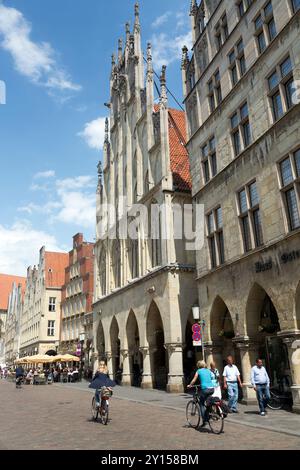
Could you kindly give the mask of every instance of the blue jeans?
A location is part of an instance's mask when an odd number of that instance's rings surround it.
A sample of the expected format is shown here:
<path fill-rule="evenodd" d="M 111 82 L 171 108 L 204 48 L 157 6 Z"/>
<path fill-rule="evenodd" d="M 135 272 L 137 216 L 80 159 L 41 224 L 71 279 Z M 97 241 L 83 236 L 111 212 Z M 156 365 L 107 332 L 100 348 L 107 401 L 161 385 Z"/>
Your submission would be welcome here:
<path fill-rule="evenodd" d="M 200 406 L 201 414 L 203 422 L 204 423 L 208 421 L 208 413 L 205 405 L 206 399 L 214 393 L 214 389 L 201 389 L 200 394 Z"/>
<path fill-rule="evenodd" d="M 270 399 L 270 395 L 269 386 L 266 384 L 257 384 L 256 387 L 256 392 L 259 405 L 260 412 L 265 412 L 265 410 L 267 403 Z"/>
<path fill-rule="evenodd" d="M 228 388 L 228 405 L 230 410 L 237 410 L 238 394 L 238 382 L 232 383 L 227 382 Z"/>
<path fill-rule="evenodd" d="M 96 403 L 99 403 L 100 405 L 100 390 L 95 390 L 95 395 Z"/>

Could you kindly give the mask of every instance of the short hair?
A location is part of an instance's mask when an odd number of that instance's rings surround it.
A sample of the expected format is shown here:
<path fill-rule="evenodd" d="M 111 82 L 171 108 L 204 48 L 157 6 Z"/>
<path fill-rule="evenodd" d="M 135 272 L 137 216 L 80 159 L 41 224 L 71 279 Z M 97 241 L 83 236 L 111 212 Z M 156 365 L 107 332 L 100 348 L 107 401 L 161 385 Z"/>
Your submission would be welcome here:
<path fill-rule="evenodd" d="M 261 361 L 263 361 L 262 358 L 258 357 L 256 358 L 256 362 Z"/>
<path fill-rule="evenodd" d="M 207 366 L 205 362 L 205 361 L 202 360 L 197 362 L 197 366 L 199 369 L 202 368 L 207 368 Z"/>

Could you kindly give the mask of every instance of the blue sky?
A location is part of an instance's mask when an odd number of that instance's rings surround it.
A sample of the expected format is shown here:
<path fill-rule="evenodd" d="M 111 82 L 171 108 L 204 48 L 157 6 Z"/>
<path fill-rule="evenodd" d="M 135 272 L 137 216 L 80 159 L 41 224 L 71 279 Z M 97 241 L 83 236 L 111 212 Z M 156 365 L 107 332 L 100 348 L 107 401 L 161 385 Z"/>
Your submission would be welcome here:
<path fill-rule="evenodd" d="M 112 51 L 116 51 L 118 37 L 124 37 L 125 22 L 134 20 L 134 1 L 128 0 L 105 1 L 100 0 L 0 0 L 0 80 L 6 83 L 6 105 L 0 105 L 1 212 L 0 217 L 0 272 L 25 275 L 27 266 L 37 262 L 38 250 L 44 243 L 49 250 L 70 250 L 73 235 L 79 231 L 83 232 L 87 240 L 92 241 L 94 237 L 95 211 L 96 166 L 101 156 L 101 143 L 103 139 L 103 123 L 107 110 L 103 104 L 109 100 L 109 77 Z M 168 65 L 168 86 L 181 102 L 182 96 L 180 61 L 180 50 L 183 45 L 190 42 L 189 0 L 140 0 L 140 11 L 144 51 L 147 41 L 152 40 L 155 66 L 158 72 L 162 64 Z"/>

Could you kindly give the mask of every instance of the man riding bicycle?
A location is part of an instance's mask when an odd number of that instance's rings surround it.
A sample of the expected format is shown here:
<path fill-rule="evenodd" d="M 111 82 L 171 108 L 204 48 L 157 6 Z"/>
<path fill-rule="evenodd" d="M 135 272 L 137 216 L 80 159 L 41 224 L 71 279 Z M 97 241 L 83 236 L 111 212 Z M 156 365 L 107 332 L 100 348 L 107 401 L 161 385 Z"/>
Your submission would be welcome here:
<path fill-rule="evenodd" d="M 187 388 L 192 388 L 198 378 L 200 382 L 200 405 L 202 420 L 203 421 L 201 427 L 204 427 L 208 422 L 208 413 L 205 404 L 206 401 L 209 396 L 213 395 L 214 391 L 214 383 L 213 383 L 211 371 L 207 369 L 207 364 L 203 361 L 198 361 L 197 364 L 198 369 L 193 379 Z"/>

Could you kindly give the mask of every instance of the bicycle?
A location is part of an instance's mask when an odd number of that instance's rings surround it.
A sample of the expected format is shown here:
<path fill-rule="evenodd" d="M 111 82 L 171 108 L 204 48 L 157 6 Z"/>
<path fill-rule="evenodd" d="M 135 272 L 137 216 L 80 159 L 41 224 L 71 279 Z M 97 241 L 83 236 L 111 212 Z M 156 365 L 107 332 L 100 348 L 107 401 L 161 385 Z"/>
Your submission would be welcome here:
<path fill-rule="evenodd" d="M 109 400 L 112 395 L 112 391 L 110 389 L 103 387 L 99 392 L 101 399 L 100 406 L 97 406 L 95 396 L 93 397 L 92 402 L 92 417 L 94 421 L 97 421 L 99 416 L 100 416 L 101 423 L 104 425 L 108 425 L 109 413 Z"/>
<path fill-rule="evenodd" d="M 270 390 L 270 398 L 267 403 L 267 407 L 271 409 L 272 410 L 281 410 L 285 405 L 288 406 L 292 406 L 292 399 L 291 394 L 286 393 L 284 394 L 281 393 L 273 390 Z"/>
<path fill-rule="evenodd" d="M 208 417 L 208 421 L 210 429 L 213 434 L 222 434 L 224 427 L 224 420 L 225 416 L 222 407 L 222 400 L 216 397 L 209 396 L 206 400 L 205 404 L 207 412 Z M 198 389 L 201 386 L 197 385 L 192 387 L 195 389 L 193 395 L 193 399 L 188 402 L 186 408 L 186 417 L 188 424 L 193 428 L 198 430 L 201 418 L 200 397 L 198 393 Z"/>

